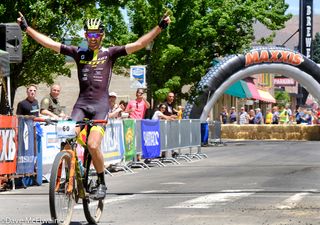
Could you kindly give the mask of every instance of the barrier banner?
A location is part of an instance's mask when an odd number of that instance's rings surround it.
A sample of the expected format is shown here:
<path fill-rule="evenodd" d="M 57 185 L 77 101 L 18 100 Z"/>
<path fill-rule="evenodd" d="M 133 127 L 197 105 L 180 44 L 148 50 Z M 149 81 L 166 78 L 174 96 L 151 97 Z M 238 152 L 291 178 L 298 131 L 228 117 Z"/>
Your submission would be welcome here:
<path fill-rule="evenodd" d="M 35 173 L 35 145 L 34 138 L 35 138 L 34 134 L 33 119 L 28 119 L 20 117 L 19 119 L 18 117 L 18 150 L 17 165 L 17 169 L 16 173 L 19 174 Z"/>
<path fill-rule="evenodd" d="M 159 157 L 161 148 L 160 143 L 160 120 L 141 120 L 141 140 L 142 152 L 143 158 L 147 159 Z"/>
<path fill-rule="evenodd" d="M 48 181 L 50 177 L 51 168 L 55 157 L 60 151 L 60 141 L 57 135 L 56 129 L 56 125 L 41 125 L 42 131 L 42 137 L 38 134 L 38 138 L 42 138 L 41 140 L 42 160 L 42 169 L 43 175 Z"/>
<path fill-rule="evenodd" d="M 16 173 L 17 148 L 18 146 L 17 133 L 17 118 L 14 116 L 0 116 L 0 175 Z"/>
<path fill-rule="evenodd" d="M 123 120 L 124 139 L 125 155 L 125 160 L 128 161 L 132 160 L 136 154 L 135 135 L 135 121 L 130 119 L 125 119 L 127 120 Z"/>
<path fill-rule="evenodd" d="M 124 152 L 123 131 L 123 127 L 122 120 L 117 120 L 109 119 L 103 139 L 102 138 L 101 149 L 102 149 L 105 161 L 110 164 L 115 164 L 121 162 L 123 158 Z"/>

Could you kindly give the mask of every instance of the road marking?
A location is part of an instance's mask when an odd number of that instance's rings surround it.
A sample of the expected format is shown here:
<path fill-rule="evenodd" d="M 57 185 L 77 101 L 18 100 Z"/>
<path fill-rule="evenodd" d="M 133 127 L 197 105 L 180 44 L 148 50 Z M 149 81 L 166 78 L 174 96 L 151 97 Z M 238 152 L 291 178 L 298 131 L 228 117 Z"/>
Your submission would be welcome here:
<path fill-rule="evenodd" d="M 202 196 L 180 203 L 176 205 L 167 207 L 168 208 L 209 208 L 214 205 L 217 204 L 225 204 L 229 202 L 233 202 L 237 200 L 251 195 L 255 193 L 254 191 L 252 192 L 245 192 L 242 190 L 225 190 L 220 193 L 211 194 Z"/>
<path fill-rule="evenodd" d="M 135 198 L 137 197 L 134 195 L 127 195 L 119 196 L 110 198 L 109 199 L 107 194 L 105 201 L 104 199 L 104 204 L 107 204 L 119 202 L 129 200 Z M 74 209 L 83 209 L 83 207 L 82 203 L 76 205 L 75 204 Z M 96 201 L 91 205 L 97 205 L 98 203 L 98 201 Z"/>
<path fill-rule="evenodd" d="M 167 190 L 150 190 L 146 191 L 141 191 L 139 192 L 143 194 L 154 193 L 165 193 L 169 191 Z"/>
<path fill-rule="evenodd" d="M 311 194 L 308 192 L 302 192 L 294 195 L 281 202 L 281 203 L 276 205 L 276 208 L 279 209 L 291 209 L 296 207 L 298 203 L 302 201 L 302 199 L 306 196 Z"/>
<path fill-rule="evenodd" d="M 186 183 L 180 182 L 168 182 L 164 183 L 159 183 L 162 185 L 183 185 Z"/>

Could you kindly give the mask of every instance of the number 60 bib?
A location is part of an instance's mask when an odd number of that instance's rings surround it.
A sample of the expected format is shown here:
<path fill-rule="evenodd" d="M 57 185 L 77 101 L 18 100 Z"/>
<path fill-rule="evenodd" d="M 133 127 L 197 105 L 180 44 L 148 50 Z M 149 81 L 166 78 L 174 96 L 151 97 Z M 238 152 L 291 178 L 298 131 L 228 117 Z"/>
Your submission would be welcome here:
<path fill-rule="evenodd" d="M 61 138 L 71 138 L 76 136 L 76 121 L 65 121 L 61 120 L 63 121 L 58 121 L 57 126 L 57 136 Z"/>

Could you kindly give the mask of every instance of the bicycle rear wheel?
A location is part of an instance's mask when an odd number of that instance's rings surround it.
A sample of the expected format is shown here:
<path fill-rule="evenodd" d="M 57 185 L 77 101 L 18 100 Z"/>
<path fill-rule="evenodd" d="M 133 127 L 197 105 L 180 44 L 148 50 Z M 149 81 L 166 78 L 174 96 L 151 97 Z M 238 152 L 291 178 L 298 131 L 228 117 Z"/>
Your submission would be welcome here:
<path fill-rule="evenodd" d="M 54 223 L 61 225 L 69 225 L 71 220 L 74 203 L 73 193 L 67 193 L 67 190 L 69 182 L 71 163 L 71 157 L 69 153 L 61 151 L 57 155 L 54 161 L 51 172 L 49 188 L 49 201 L 51 217 Z"/>
<path fill-rule="evenodd" d="M 103 200 L 94 200 L 92 197 L 95 193 L 97 189 L 97 181 L 98 179 L 97 174 L 93 166 L 91 166 L 91 157 L 88 153 L 87 159 L 84 166 L 85 166 L 85 176 L 83 181 L 85 189 L 87 194 L 85 199 L 83 199 L 83 207 L 85 216 L 89 224 L 94 224 L 98 223 L 101 217 L 103 210 Z"/>

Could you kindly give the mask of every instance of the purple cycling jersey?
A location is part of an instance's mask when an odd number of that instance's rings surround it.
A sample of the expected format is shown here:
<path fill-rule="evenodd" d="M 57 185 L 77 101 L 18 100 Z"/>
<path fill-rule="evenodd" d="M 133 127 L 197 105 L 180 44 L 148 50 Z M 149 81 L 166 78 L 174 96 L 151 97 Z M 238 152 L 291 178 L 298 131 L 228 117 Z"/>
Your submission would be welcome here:
<path fill-rule="evenodd" d="M 112 68 L 115 61 L 118 57 L 127 55 L 127 53 L 124 46 L 118 46 L 107 48 L 108 49 L 102 48 L 92 51 L 91 49 L 72 46 L 61 45 L 60 53 L 67 55 L 73 58 L 77 65 L 80 90 L 79 96 L 73 110 L 71 117 L 75 120 L 80 120 L 84 117 L 87 117 L 91 119 L 105 119 L 109 110 L 108 101 L 108 91 L 112 74 Z"/>

